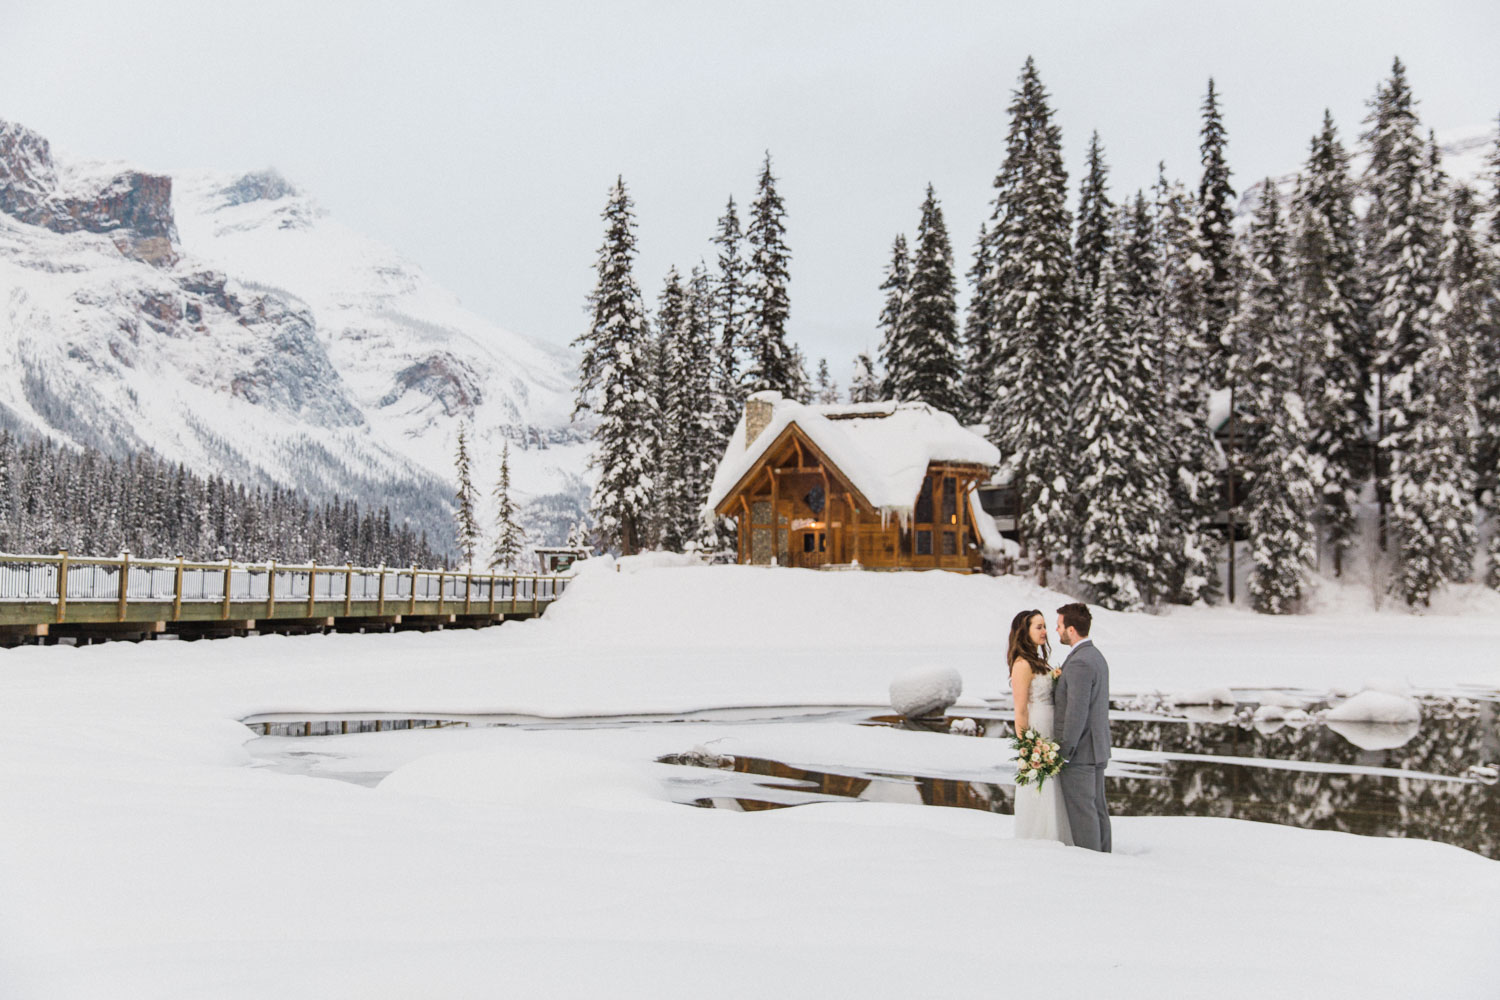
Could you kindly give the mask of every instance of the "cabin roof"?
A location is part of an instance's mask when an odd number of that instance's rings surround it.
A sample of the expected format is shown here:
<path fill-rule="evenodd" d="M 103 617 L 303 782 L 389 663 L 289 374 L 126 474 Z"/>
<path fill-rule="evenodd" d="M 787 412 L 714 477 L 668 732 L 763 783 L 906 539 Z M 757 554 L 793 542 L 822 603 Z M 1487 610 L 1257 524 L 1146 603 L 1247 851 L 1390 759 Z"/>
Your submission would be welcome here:
<path fill-rule="evenodd" d="M 768 448 L 793 424 L 847 477 L 852 485 L 878 510 L 901 514 L 911 510 L 931 462 L 942 462 L 993 467 L 1001 460 L 997 449 L 980 435 L 964 427 L 950 414 L 920 403 L 890 401 L 864 404 L 809 405 L 787 400 L 775 392 L 762 392 L 753 397 L 773 403 L 772 419 L 747 449 L 745 445 L 745 420 L 742 413 L 717 469 L 705 506 L 711 511 L 719 506 L 760 462 Z"/>

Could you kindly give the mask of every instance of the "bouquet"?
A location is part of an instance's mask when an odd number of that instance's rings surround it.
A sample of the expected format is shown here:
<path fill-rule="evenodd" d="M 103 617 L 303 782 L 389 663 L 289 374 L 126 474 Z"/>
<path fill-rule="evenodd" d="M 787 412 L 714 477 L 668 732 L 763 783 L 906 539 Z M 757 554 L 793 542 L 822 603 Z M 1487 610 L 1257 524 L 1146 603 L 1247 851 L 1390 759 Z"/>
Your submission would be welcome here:
<path fill-rule="evenodd" d="M 1039 790 L 1047 778 L 1054 777 L 1059 773 L 1066 761 L 1062 758 L 1059 745 L 1053 740 L 1040 734 L 1036 729 L 1029 728 L 1012 739 L 1012 746 L 1017 752 L 1017 767 L 1016 786 L 1026 786 L 1034 783 Z"/>

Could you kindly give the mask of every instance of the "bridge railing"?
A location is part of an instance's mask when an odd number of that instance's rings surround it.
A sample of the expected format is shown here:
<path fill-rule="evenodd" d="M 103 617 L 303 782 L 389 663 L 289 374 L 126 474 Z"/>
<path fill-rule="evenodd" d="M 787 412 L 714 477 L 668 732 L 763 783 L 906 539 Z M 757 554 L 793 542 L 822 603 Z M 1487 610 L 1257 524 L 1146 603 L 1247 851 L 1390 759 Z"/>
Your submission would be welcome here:
<path fill-rule="evenodd" d="M 137 559 L 126 553 L 117 558 L 77 557 L 61 551 L 55 555 L 0 554 L 0 602 L 43 602 L 57 604 L 57 621 L 62 621 L 66 603 L 117 602 L 123 619 L 125 606 L 132 602 L 171 602 L 175 605 L 209 603 L 227 606 L 236 603 L 263 603 L 272 614 L 277 604 L 313 606 L 316 602 L 377 603 L 379 612 L 397 612 L 418 602 L 438 602 L 447 612 L 483 612 L 525 601 L 533 605 L 557 599 L 567 585 L 567 577 L 407 567 L 356 567 L 352 565 L 301 565 L 196 562 Z"/>

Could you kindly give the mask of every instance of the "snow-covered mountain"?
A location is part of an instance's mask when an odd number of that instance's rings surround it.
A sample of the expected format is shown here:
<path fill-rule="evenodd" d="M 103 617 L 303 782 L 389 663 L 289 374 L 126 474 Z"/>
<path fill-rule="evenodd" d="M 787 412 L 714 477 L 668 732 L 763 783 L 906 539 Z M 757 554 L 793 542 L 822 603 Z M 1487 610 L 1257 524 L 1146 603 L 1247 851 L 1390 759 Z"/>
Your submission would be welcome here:
<path fill-rule="evenodd" d="M 275 173 L 151 175 L 117 163 L 56 163 L 46 139 L 18 124 L 0 122 L 0 424 L 118 453 L 146 447 L 198 471 L 389 505 L 440 540 L 450 537 L 455 443 L 459 423 L 469 424 L 476 485 L 483 494 L 495 479 L 502 442 L 511 441 L 512 484 L 526 506 L 536 542 L 565 532 L 585 498 L 586 433 L 568 422 L 575 360 L 565 350 L 511 333 L 464 309 L 455 297 L 390 248 L 347 228 Z"/>

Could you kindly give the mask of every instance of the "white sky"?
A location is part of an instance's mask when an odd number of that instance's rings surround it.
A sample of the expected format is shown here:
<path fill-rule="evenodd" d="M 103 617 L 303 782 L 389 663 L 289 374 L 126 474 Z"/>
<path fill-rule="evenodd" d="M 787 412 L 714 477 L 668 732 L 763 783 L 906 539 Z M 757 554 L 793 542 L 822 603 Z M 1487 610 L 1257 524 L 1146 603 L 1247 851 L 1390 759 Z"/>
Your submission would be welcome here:
<path fill-rule="evenodd" d="M 637 278 L 653 304 L 668 266 L 713 259 L 708 241 L 728 194 L 747 207 L 764 150 L 770 149 L 787 209 L 792 262 L 791 333 L 813 359 L 826 354 L 842 383 L 855 351 L 875 347 L 882 275 L 895 232 L 914 233 L 925 184 L 935 183 L 962 270 L 987 207 L 1004 143 L 1009 98 L 1025 56 L 1034 54 L 1061 124 L 1073 193 L 1090 130 L 1102 133 L 1116 197 L 1152 182 L 1157 165 L 1196 188 L 1199 106 L 1210 74 L 1222 94 L 1236 187 L 1298 167 L 1326 106 L 1352 142 L 1370 96 L 1398 53 L 1406 64 L 1425 122 L 1443 134 L 1482 129 L 1500 114 L 1500 2 L 1368 2 L 1299 2 L 875 3 L 640 2 L 540 3 L 93 2 L 0 0 L 0 116 L 39 129 L 66 155 L 127 159 L 148 170 L 277 168 L 347 223 L 394 245 L 458 294 L 471 308 L 516 331 L 564 343 L 581 331 L 607 189 L 619 172 L 637 202 L 641 253 Z"/>

